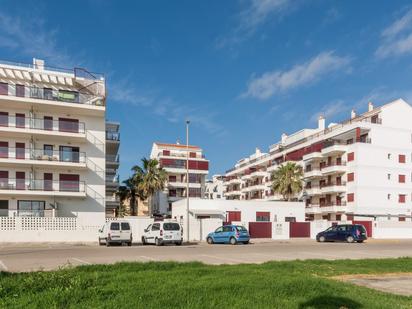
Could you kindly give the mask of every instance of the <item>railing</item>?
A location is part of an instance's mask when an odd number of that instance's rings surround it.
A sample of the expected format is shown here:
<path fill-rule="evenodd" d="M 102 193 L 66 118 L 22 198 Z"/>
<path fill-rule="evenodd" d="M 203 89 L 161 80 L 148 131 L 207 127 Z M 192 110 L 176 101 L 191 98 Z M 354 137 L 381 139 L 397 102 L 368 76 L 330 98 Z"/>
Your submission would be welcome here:
<path fill-rule="evenodd" d="M 174 157 L 181 158 L 187 158 L 187 157 L 186 153 L 170 153 L 168 154 L 160 153 L 160 156 Z M 201 155 L 191 156 L 189 154 L 189 159 L 199 158 L 204 159 L 205 159 L 205 155 Z M 190 153 L 190 150 L 189 151 Z"/>
<path fill-rule="evenodd" d="M 85 192 L 85 181 L 57 181 L 42 179 L 33 180 L 29 179 L 20 179 L 0 178 L 0 190 L 7 190 L 40 191 L 46 191 L 69 192 Z"/>
<path fill-rule="evenodd" d="M 106 155 L 106 161 L 110 162 L 114 162 L 118 163 L 119 161 L 119 155 Z"/>
<path fill-rule="evenodd" d="M 121 133 L 117 132 L 106 131 L 106 140 L 116 141 L 120 141 L 120 134 Z"/>
<path fill-rule="evenodd" d="M 7 158 L 11 159 L 28 160 L 51 161 L 63 162 L 78 163 L 86 163 L 86 153 L 84 152 L 67 151 L 59 150 L 34 149 L 24 148 L 0 147 L 0 159 Z"/>
<path fill-rule="evenodd" d="M 345 186 L 346 184 L 346 182 L 344 181 L 340 181 L 342 182 L 332 182 L 321 184 L 320 183 L 320 188 L 328 187 L 337 186 Z"/>
<path fill-rule="evenodd" d="M 340 162 L 332 162 L 329 164 L 325 164 L 320 166 L 320 168 L 321 170 L 329 167 L 340 166 L 346 166 L 346 161 L 342 161 Z"/>
<path fill-rule="evenodd" d="M 323 207 L 339 206 L 346 206 L 346 202 L 344 201 L 340 201 L 342 202 L 330 202 L 320 203 L 320 205 L 318 206 Z"/>
<path fill-rule="evenodd" d="M 35 86 L 16 85 L 8 84 L 7 87 L 7 92 L 5 91 L 0 92 L 0 95 L 16 97 L 30 98 L 34 99 L 38 99 L 50 101 L 56 101 L 66 103 L 72 103 L 89 105 L 102 106 L 104 105 L 104 101 L 103 97 L 86 93 L 75 91 L 61 90 L 57 90 L 49 88 L 42 88 Z"/>
<path fill-rule="evenodd" d="M 56 120 L 40 118 L 20 117 L 10 116 L 4 115 L 0 115 L 0 127 L 11 127 L 21 129 L 33 129 L 38 130 L 53 131 L 73 133 L 85 133 L 85 124 L 82 122 L 71 121 L 61 120 Z"/>

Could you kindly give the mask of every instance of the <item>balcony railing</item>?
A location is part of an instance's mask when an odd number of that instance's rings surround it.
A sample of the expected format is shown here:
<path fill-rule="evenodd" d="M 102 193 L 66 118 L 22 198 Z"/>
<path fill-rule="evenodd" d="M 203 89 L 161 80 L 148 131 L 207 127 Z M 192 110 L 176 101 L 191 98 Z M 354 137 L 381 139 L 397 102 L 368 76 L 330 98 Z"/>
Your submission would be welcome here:
<path fill-rule="evenodd" d="M 11 190 L 34 191 L 46 191 L 69 192 L 85 192 L 85 181 L 57 181 L 42 179 L 34 179 L 36 180 L 28 179 L 18 179 L 4 178 L 0 178 L 0 190 Z"/>
<path fill-rule="evenodd" d="M 59 150 L 32 149 L 27 148 L 0 147 L 0 159 L 8 159 L 29 160 L 50 161 L 59 162 L 82 163 L 86 163 L 86 153 L 84 152 L 67 151 Z"/>
<path fill-rule="evenodd" d="M 0 95 L 4 96 L 21 97 L 26 98 L 39 99 L 49 101 L 54 101 L 66 103 L 73 103 L 89 105 L 102 106 L 104 105 L 104 101 L 103 97 L 87 93 L 75 91 L 61 90 L 57 90 L 49 88 L 42 88 L 34 86 L 16 85 L 7 84 L 7 87 L 3 87 Z"/>
<path fill-rule="evenodd" d="M 114 162 L 119 163 L 119 155 L 106 155 L 106 161 L 110 162 Z"/>
<path fill-rule="evenodd" d="M 120 141 L 120 134 L 121 133 L 117 132 L 106 131 L 106 140 L 115 141 Z"/>
<path fill-rule="evenodd" d="M 9 127 L 21 129 L 33 129 L 38 130 L 53 131 L 73 133 L 85 133 L 85 124 L 82 122 L 62 120 L 56 120 L 40 118 L 19 117 L 3 115 L 0 115 L 0 127 Z"/>
<path fill-rule="evenodd" d="M 346 182 L 344 181 L 340 181 L 342 182 L 332 182 L 319 184 L 321 185 L 318 187 L 322 188 L 326 187 L 339 186 L 345 186 L 346 184 Z"/>
<path fill-rule="evenodd" d="M 320 166 L 320 168 L 321 170 L 329 167 L 340 166 L 346 166 L 346 161 L 342 161 L 340 162 L 332 162 L 329 164 L 325 164 Z"/>
<path fill-rule="evenodd" d="M 320 207 L 325 207 L 340 206 L 346 206 L 346 201 L 343 201 L 339 202 L 328 202 L 320 203 Z"/>

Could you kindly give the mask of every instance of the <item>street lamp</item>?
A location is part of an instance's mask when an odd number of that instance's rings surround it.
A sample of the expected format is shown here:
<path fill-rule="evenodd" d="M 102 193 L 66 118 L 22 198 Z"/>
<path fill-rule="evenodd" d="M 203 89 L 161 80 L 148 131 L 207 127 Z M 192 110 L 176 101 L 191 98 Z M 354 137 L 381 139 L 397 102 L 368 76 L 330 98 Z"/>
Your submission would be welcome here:
<path fill-rule="evenodd" d="M 187 229 L 186 227 L 187 240 L 189 243 L 189 127 L 190 121 L 186 119 L 186 211 Z"/>

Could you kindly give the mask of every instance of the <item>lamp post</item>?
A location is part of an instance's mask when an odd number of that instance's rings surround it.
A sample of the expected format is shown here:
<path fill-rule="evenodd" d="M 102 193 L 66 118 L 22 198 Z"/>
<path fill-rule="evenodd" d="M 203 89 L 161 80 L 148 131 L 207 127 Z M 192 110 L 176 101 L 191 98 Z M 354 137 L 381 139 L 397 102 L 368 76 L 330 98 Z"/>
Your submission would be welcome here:
<path fill-rule="evenodd" d="M 190 121 L 186 119 L 186 213 L 187 229 L 186 227 L 187 240 L 189 243 L 189 127 Z"/>

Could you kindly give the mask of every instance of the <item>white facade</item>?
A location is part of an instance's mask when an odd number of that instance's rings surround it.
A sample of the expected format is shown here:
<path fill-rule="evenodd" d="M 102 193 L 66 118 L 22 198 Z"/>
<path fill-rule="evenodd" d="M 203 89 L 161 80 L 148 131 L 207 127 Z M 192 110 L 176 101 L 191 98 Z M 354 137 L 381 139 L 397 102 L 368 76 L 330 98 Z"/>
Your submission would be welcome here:
<path fill-rule="evenodd" d="M 248 227 L 249 222 L 255 222 L 259 221 L 259 213 L 266 213 L 270 216 L 267 221 L 272 222 L 274 229 L 277 224 L 282 224 L 289 221 L 301 222 L 305 220 L 305 207 L 303 202 L 265 201 L 249 201 L 227 200 L 190 199 L 189 208 L 190 240 L 205 240 L 206 235 L 214 230 L 225 222 L 229 221 Z M 184 199 L 173 203 L 172 212 L 172 219 L 175 219 L 182 224 L 184 231 L 187 227 L 186 210 L 186 199 Z M 238 213 L 237 221 L 230 220 L 230 213 Z M 287 232 L 283 238 L 290 238 Z M 277 238 L 274 232 L 272 238 Z"/>
<path fill-rule="evenodd" d="M 154 213 L 165 214 L 170 214 L 172 203 L 186 197 L 187 183 L 186 166 L 187 152 L 189 152 L 189 197 L 204 197 L 206 177 L 208 173 L 209 161 L 204 156 L 201 148 L 196 146 L 190 146 L 182 145 L 178 143 L 174 144 L 160 143 L 157 142 L 153 144 L 150 159 L 158 159 L 160 166 L 168 173 L 168 179 L 165 191 L 157 194 L 154 201 L 155 205 Z"/>
<path fill-rule="evenodd" d="M 264 154 L 258 151 L 249 158 L 240 160 L 234 167 L 226 173 L 226 197 L 233 199 L 254 199 L 263 200 L 278 199 L 271 190 L 270 174 L 282 163 L 292 161 L 303 166 L 305 186 L 300 198 L 306 201 L 307 219 L 312 220 L 326 219 L 335 221 L 356 220 L 389 220 L 410 221 L 412 206 L 412 106 L 400 99 L 376 108 L 369 102 L 367 113 L 358 116 L 352 111 L 350 120 L 337 124 L 331 124 L 325 129 L 325 119 L 320 117 L 317 129 L 305 129 L 288 136 L 284 134 L 280 142 L 271 146 L 268 153 Z"/>
<path fill-rule="evenodd" d="M 13 64 L 4 62 L 0 63 L 0 217 L 65 217 L 76 218 L 90 226 L 104 223 L 105 202 L 105 81 L 103 76 L 81 69 L 64 70 L 46 67 L 42 60 L 34 60 L 32 65 Z"/>
<path fill-rule="evenodd" d="M 224 199 L 224 176 L 218 175 L 213 175 L 212 179 L 210 180 L 206 180 L 205 186 L 204 197 L 206 199 Z"/>

